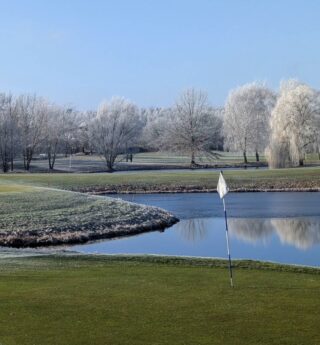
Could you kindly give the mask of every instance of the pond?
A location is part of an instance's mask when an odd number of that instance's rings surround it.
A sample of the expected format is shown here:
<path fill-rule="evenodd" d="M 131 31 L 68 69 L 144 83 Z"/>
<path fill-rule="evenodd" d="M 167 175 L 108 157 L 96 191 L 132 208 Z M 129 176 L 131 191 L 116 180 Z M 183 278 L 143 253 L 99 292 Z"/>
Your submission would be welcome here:
<path fill-rule="evenodd" d="M 320 193 L 296 192 L 273 193 L 229 193 L 226 198 L 229 221 L 229 228 L 231 252 L 232 257 L 236 259 L 242 258 L 314 266 L 320 266 Z M 216 193 L 190 193 L 186 194 L 150 194 L 120 195 L 121 199 L 144 204 L 161 207 L 173 213 L 181 219 L 179 223 L 161 232 L 156 231 L 135 236 L 98 242 L 75 246 L 71 249 L 86 253 L 120 254 L 118 253 L 136 254 L 182 255 L 187 256 L 214 257 L 226 258 L 225 227 L 222 204 Z"/>

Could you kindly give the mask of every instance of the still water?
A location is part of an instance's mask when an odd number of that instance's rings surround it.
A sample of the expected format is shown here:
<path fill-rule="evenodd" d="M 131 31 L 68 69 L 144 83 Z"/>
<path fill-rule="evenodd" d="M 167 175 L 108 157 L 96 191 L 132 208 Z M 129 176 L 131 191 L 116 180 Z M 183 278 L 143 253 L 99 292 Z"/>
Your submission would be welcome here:
<path fill-rule="evenodd" d="M 241 258 L 271 261 L 285 263 L 320 266 L 320 193 L 291 193 L 229 193 L 226 199 L 229 217 L 229 226 L 231 251 L 233 258 Z M 193 194 L 180 194 L 122 195 L 121 198 L 129 201 L 161 207 L 173 213 L 181 219 L 179 223 L 163 232 L 152 232 L 125 238 L 109 240 L 76 246 L 71 249 L 87 253 L 102 253 L 109 254 L 128 253 L 196 256 L 209 257 L 226 257 L 225 230 L 222 205 L 218 195 L 213 193 L 197 193 Z"/>

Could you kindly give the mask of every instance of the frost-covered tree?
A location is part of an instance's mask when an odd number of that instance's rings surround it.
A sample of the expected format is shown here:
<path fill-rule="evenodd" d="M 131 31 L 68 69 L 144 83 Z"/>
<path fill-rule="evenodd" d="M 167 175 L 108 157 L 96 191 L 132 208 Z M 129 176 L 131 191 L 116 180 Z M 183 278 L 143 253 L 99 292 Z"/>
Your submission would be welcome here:
<path fill-rule="evenodd" d="M 48 102 L 42 98 L 40 98 L 35 95 L 20 95 L 17 100 L 18 124 L 19 128 L 20 142 L 25 170 L 29 170 L 32 159 L 36 149 L 40 146 L 45 137 L 46 131 L 45 132 L 48 112 Z"/>
<path fill-rule="evenodd" d="M 248 163 L 247 156 L 248 150 L 254 151 L 256 155 L 256 160 L 259 161 L 259 153 L 265 149 L 268 143 L 269 133 L 269 122 L 271 111 L 275 102 L 275 94 L 263 84 L 255 83 L 250 83 L 237 88 L 231 91 L 228 96 L 225 107 L 224 126 L 224 132 L 225 148 L 237 151 L 241 151 L 243 155 L 244 163 Z"/>
<path fill-rule="evenodd" d="M 71 146 L 71 138 L 76 142 L 79 125 L 77 119 L 77 113 L 71 109 L 51 104 L 48 108 L 47 116 L 46 121 L 46 131 L 45 138 L 42 145 L 47 155 L 48 159 L 49 168 L 50 170 L 54 169 L 56 159 L 59 152 L 63 152 L 66 146 L 69 147 Z"/>
<path fill-rule="evenodd" d="M 166 147 L 165 141 L 167 125 L 170 120 L 171 110 L 170 108 L 150 108 L 142 110 L 142 115 L 144 124 L 141 138 L 140 143 L 143 147 L 149 150 L 157 151 Z"/>
<path fill-rule="evenodd" d="M 267 152 L 269 166 L 273 168 L 280 168 L 288 166 L 294 166 L 303 165 L 305 154 L 310 151 L 316 142 L 319 131 L 320 102 L 319 97 L 319 93 L 307 85 L 292 80 L 282 83 L 279 97 L 275 107 L 272 113 L 271 122 L 271 130 L 270 143 Z"/>
<path fill-rule="evenodd" d="M 206 93 L 194 89 L 190 89 L 183 92 L 170 113 L 170 120 L 167 122 L 163 141 L 166 148 L 175 152 L 187 153 L 190 157 L 190 166 L 197 165 L 196 158 L 201 155 L 215 156 L 212 152 L 212 148 L 220 135 L 222 122 L 220 118 L 216 115 L 215 110 L 209 106 Z"/>
<path fill-rule="evenodd" d="M 0 94 L 0 153 L 1 165 L 3 172 L 7 172 L 10 166 L 13 171 L 13 161 L 17 151 L 18 139 L 18 130 L 17 117 L 16 104 L 15 100 L 11 94 Z"/>
<path fill-rule="evenodd" d="M 123 153 L 128 145 L 132 145 L 139 135 L 141 131 L 141 121 L 138 107 L 131 102 L 122 98 L 113 98 L 108 102 L 104 102 L 99 106 L 96 117 L 91 122 L 89 128 L 91 142 L 96 152 L 103 156 L 106 162 L 108 171 L 113 171 L 114 164 L 119 154 Z"/>
<path fill-rule="evenodd" d="M 320 159 L 320 116 L 318 115 L 319 116 L 315 116 L 314 122 L 316 130 L 315 131 L 315 140 L 313 146 L 314 153 L 315 152 L 316 152 L 318 156 L 319 161 Z M 318 90 L 317 93 L 317 97 L 320 98 L 320 93 Z"/>
<path fill-rule="evenodd" d="M 81 112 L 77 113 L 76 120 L 75 120 L 77 124 L 77 132 L 75 133 L 77 138 L 77 143 L 81 152 L 87 154 L 92 153 L 92 148 L 90 145 L 89 129 L 89 125 L 92 121 L 97 115 L 97 112 L 95 111 L 90 110 L 90 111 Z"/>

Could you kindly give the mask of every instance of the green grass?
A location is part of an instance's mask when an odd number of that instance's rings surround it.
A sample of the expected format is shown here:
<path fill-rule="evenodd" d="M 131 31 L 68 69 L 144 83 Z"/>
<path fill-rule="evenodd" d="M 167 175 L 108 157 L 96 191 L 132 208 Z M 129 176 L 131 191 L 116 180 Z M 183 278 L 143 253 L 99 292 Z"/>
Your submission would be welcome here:
<path fill-rule="evenodd" d="M 13 193 L 17 193 L 28 192 L 33 190 L 35 189 L 31 186 L 27 186 L 8 183 L 1 183 L 0 181 L 0 193 L 6 193 L 4 194 Z"/>
<path fill-rule="evenodd" d="M 135 153 L 133 156 L 133 163 L 138 164 L 170 165 L 186 165 L 190 164 L 190 156 L 181 154 L 166 152 L 144 152 L 142 153 Z M 243 153 L 238 152 L 211 151 L 219 156 L 215 158 L 207 156 L 201 156 L 197 157 L 196 161 L 201 164 L 236 164 L 243 163 Z M 81 161 L 82 160 L 86 161 L 99 162 L 103 161 L 103 158 L 95 155 L 74 155 L 72 159 Z M 305 155 L 305 161 L 308 163 L 319 163 L 319 156 L 315 153 Z M 249 163 L 255 163 L 256 159 L 255 152 L 247 152 L 247 158 Z M 260 162 L 266 163 L 266 160 L 264 154 L 260 154 Z M 64 160 L 69 164 L 69 157 L 63 157 L 60 161 Z M 119 161 L 125 161 L 125 156 L 119 156 Z"/>
<path fill-rule="evenodd" d="M 172 171 L 174 172 L 160 172 L 162 171 L 147 172 L 112 174 L 105 173 L 97 174 L 8 174 L 0 176 L 0 181 L 10 183 L 37 186 L 51 187 L 76 191 L 93 191 L 106 190 L 116 192 L 158 190 L 156 189 L 168 190 L 185 189 L 183 188 L 199 190 L 216 188 L 219 172 L 210 172 L 203 170 L 202 171 L 186 172 Z M 225 176 L 228 183 L 232 189 L 261 189 L 265 188 L 269 189 L 278 188 L 320 188 L 320 167 L 315 168 L 299 168 L 268 170 L 241 170 L 225 171 Z"/>
<path fill-rule="evenodd" d="M 134 154 L 133 159 L 133 163 L 148 164 L 172 164 L 176 165 L 183 164 L 190 164 L 190 156 L 179 154 L 181 155 L 165 152 L 148 152 L 144 153 L 140 153 Z M 197 157 L 196 161 L 201 164 L 219 164 L 223 163 L 228 164 L 232 164 L 243 163 L 243 157 L 242 153 L 228 152 L 216 151 L 212 151 L 220 156 L 215 158 L 204 156 Z M 249 162 L 256 162 L 256 158 L 254 153 L 249 153 L 247 157 Z M 264 155 L 261 155 L 260 160 L 261 162 L 265 162 L 265 158 Z"/>
<path fill-rule="evenodd" d="M 241 345 L 265 344 L 284 345 L 308 345 L 319 344 L 320 302 L 319 294 L 320 284 L 319 270 L 304 269 L 302 273 L 296 268 L 268 264 L 259 268 L 259 263 L 238 262 L 235 271 L 236 288 L 230 289 L 227 269 L 220 266 L 225 263 L 212 260 L 191 260 L 152 258 L 82 257 L 44 257 L 0 260 L 0 343 L 4 345 L 99 345 L 103 344 L 120 345 L 150 344 L 155 345 L 202 345 L 206 344 Z"/>
<path fill-rule="evenodd" d="M 115 167 L 116 170 L 139 168 L 144 169 L 181 168 L 190 168 L 190 158 L 186 155 L 167 152 L 144 152 L 142 153 L 137 153 L 133 155 L 133 162 L 126 162 L 126 157 L 123 155 L 119 155 Z M 79 153 L 71 156 L 71 162 L 69 156 L 58 155 L 55 165 L 55 171 L 66 172 L 99 172 L 106 171 L 106 164 L 104 158 L 95 154 L 91 155 L 86 155 Z M 196 162 L 201 165 L 218 166 L 231 167 L 244 165 L 242 152 L 232 152 L 212 151 L 218 155 L 215 157 L 204 156 L 196 158 Z M 31 165 L 31 172 L 48 172 L 48 163 L 47 159 L 39 159 L 36 156 Z M 264 155 L 260 155 L 260 162 L 256 162 L 255 152 L 248 152 L 247 157 L 249 166 L 256 165 L 262 166 L 266 165 L 266 159 Z M 317 154 L 309 154 L 305 156 L 305 163 L 311 166 L 315 166 L 319 165 L 320 161 Z M 15 162 L 15 171 L 23 171 L 23 163 L 20 159 Z"/>

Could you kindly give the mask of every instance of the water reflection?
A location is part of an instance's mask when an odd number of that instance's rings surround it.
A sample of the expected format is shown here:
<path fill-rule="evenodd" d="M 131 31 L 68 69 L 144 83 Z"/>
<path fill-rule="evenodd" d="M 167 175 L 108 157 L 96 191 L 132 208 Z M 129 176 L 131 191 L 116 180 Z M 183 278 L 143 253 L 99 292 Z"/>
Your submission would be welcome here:
<path fill-rule="evenodd" d="M 205 223 L 204 219 L 190 219 L 176 224 L 176 230 L 180 233 L 181 237 L 188 241 L 195 242 L 202 240 L 207 237 L 207 233 L 208 229 Z"/>
<path fill-rule="evenodd" d="M 232 235 L 241 240 L 252 243 L 262 242 L 266 243 L 273 233 L 277 234 L 281 242 L 282 243 L 292 245 L 299 249 L 307 249 L 312 246 L 320 243 L 320 218 L 295 218 L 275 219 L 277 218 L 269 219 L 245 219 L 233 218 L 229 220 L 229 230 Z"/>
<path fill-rule="evenodd" d="M 239 239 L 246 242 L 253 243 L 261 242 L 266 243 L 268 239 L 274 231 L 274 229 L 269 219 L 261 219 L 243 218 L 245 219 L 237 218 L 230 218 L 228 222 L 229 228 L 230 233 Z"/>
<path fill-rule="evenodd" d="M 231 240 L 231 247 L 233 258 L 237 259 L 241 258 L 316 266 L 320 266 L 320 217 L 310 217 L 305 218 L 254 218 L 229 218 L 229 225 Z M 108 240 L 90 243 L 73 247 L 72 249 L 85 253 L 118 254 L 146 254 L 221 257 L 226 257 L 225 228 L 224 218 L 220 217 L 214 218 L 205 218 L 185 219 L 163 232 L 154 231 L 137 236 L 132 236 L 114 240 Z"/>
<path fill-rule="evenodd" d="M 296 218 L 283 220 L 279 219 L 272 219 L 271 221 L 276 230 L 279 237 L 282 243 L 292 244 L 293 245 L 300 249 L 305 249 L 309 248 L 314 245 L 320 243 L 320 220 L 313 218 L 304 219 Z"/>

